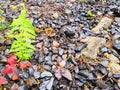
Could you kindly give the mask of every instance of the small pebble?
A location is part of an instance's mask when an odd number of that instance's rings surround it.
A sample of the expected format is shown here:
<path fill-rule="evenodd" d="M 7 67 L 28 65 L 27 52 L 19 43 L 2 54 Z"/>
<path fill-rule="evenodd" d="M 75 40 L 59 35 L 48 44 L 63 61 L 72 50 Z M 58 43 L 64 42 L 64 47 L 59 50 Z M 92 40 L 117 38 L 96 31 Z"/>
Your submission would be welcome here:
<path fill-rule="evenodd" d="M 47 71 L 45 71 L 41 73 L 41 77 L 43 78 L 44 77 L 51 77 L 52 75 L 53 74 Z"/>
<path fill-rule="evenodd" d="M 36 71 L 35 70 L 34 74 L 33 74 L 36 79 L 39 78 L 40 78 L 40 72 Z"/>
<path fill-rule="evenodd" d="M 59 47 L 60 45 L 57 40 L 56 42 L 54 39 L 53 43 L 53 47 Z"/>

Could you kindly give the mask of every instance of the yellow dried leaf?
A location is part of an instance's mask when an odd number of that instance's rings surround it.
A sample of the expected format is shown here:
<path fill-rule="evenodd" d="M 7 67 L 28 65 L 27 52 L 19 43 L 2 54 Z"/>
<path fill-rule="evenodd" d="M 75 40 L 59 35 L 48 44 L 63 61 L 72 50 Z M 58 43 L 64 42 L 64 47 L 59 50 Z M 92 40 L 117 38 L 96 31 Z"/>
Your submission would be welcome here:
<path fill-rule="evenodd" d="M 59 16 L 57 12 L 52 15 L 55 19 L 56 18 Z"/>
<path fill-rule="evenodd" d="M 36 28 L 34 29 L 36 33 L 39 33 L 43 31 L 44 30 L 38 29 L 40 28 Z"/>
<path fill-rule="evenodd" d="M 17 5 L 12 5 L 12 7 L 11 5 L 12 9 L 18 9 Z"/>
<path fill-rule="evenodd" d="M 45 31 L 47 35 L 48 36 L 49 36 L 54 32 L 53 28 L 49 28 L 51 27 L 47 28 L 46 27 Z"/>

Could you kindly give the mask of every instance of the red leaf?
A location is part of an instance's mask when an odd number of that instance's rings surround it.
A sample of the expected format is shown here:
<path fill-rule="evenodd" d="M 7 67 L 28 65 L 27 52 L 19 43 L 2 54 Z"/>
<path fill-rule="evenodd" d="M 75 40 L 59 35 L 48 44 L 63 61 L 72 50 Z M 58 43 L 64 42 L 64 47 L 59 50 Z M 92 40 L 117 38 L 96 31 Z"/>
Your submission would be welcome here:
<path fill-rule="evenodd" d="M 10 65 L 6 66 L 2 71 L 3 74 L 13 74 L 11 73 L 15 72 L 15 70 L 16 70 L 14 66 Z"/>
<path fill-rule="evenodd" d="M 6 82 L 6 78 L 2 76 L 0 76 L 0 86 Z"/>
<path fill-rule="evenodd" d="M 11 53 L 8 57 L 7 63 L 10 65 L 14 65 L 16 63 L 17 59 L 18 58 L 14 55 L 12 54 Z"/>
<path fill-rule="evenodd" d="M 20 69 L 23 69 L 32 65 L 31 64 L 29 61 L 22 61 L 18 64 L 20 65 Z"/>

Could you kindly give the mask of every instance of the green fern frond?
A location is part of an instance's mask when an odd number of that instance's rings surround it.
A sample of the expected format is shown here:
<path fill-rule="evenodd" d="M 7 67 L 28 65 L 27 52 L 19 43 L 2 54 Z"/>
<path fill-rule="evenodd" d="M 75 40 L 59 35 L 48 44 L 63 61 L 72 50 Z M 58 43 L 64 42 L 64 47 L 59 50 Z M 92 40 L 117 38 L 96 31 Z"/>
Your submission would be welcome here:
<path fill-rule="evenodd" d="M 18 17 L 16 20 L 15 18 L 11 24 L 12 29 L 10 31 L 7 35 L 12 38 L 14 38 L 17 40 L 14 40 L 13 44 L 11 46 L 10 53 L 14 53 L 18 56 L 19 60 L 26 60 L 30 58 L 31 57 L 30 54 L 32 52 L 35 50 L 34 46 L 31 44 L 34 40 L 35 42 L 35 36 L 36 36 L 33 25 L 32 24 L 29 19 L 26 18 L 26 8 L 24 4 L 23 9 L 22 13 L 18 16 Z"/>

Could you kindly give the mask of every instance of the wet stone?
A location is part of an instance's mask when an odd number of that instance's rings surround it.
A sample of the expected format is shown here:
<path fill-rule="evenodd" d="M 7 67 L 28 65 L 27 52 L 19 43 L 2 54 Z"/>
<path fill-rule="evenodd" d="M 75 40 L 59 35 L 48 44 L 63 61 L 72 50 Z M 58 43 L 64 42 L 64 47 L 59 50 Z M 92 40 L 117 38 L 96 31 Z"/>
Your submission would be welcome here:
<path fill-rule="evenodd" d="M 40 78 L 40 73 L 41 72 L 35 71 L 33 75 L 34 75 L 35 78 Z"/>
<path fill-rule="evenodd" d="M 52 52 L 53 50 L 53 53 L 57 54 L 58 52 L 58 48 L 53 48 Z"/>
<path fill-rule="evenodd" d="M 39 12 L 37 10 L 33 10 L 31 11 L 33 14 L 37 14 Z"/>
<path fill-rule="evenodd" d="M 27 79 L 29 76 L 29 74 L 28 73 L 24 71 L 22 74 L 23 78 Z"/>
<path fill-rule="evenodd" d="M 49 82 L 49 80 L 45 81 L 40 85 L 39 90 L 46 90 L 46 86 Z"/>
<path fill-rule="evenodd" d="M 45 63 L 48 65 L 53 65 L 53 62 L 50 60 L 49 60 Z"/>
<path fill-rule="evenodd" d="M 102 53 L 104 53 L 108 51 L 108 48 L 106 47 L 102 47 L 101 50 Z"/>
<path fill-rule="evenodd" d="M 46 48 L 44 48 L 44 54 L 46 54 L 46 56 L 49 52 L 50 51 Z"/>
<path fill-rule="evenodd" d="M 38 67 L 37 65 L 33 65 L 34 72 L 35 71 L 37 71 Z"/>
<path fill-rule="evenodd" d="M 52 59 L 51 55 L 49 55 L 45 57 L 45 59 L 46 61 L 51 60 L 52 60 Z"/>
<path fill-rule="evenodd" d="M 73 37 L 75 34 L 75 30 L 72 26 L 68 25 L 65 26 L 63 26 L 60 30 L 60 34 L 61 32 L 64 36 L 65 34 L 64 38 L 71 37 Z"/>
<path fill-rule="evenodd" d="M 75 73 L 79 73 L 79 68 L 76 66 L 74 69 Z"/>
<path fill-rule="evenodd" d="M 43 43 L 48 46 L 50 43 L 49 44 L 49 39 L 45 39 L 44 38 Z"/>
<path fill-rule="evenodd" d="M 113 38 L 113 46 L 116 50 L 120 50 L 120 34 L 118 32 Z"/>
<path fill-rule="evenodd" d="M 24 86 L 20 86 L 19 89 L 20 90 L 24 90 Z"/>
<path fill-rule="evenodd" d="M 43 65 L 42 67 L 46 70 L 51 70 L 51 67 L 48 65 Z"/>
<path fill-rule="evenodd" d="M 102 61 L 99 63 L 105 67 L 107 67 L 109 63 L 109 60 L 105 60 L 103 61 Z"/>
<path fill-rule="evenodd" d="M 94 79 L 93 73 L 89 73 L 88 78 L 88 79 L 92 80 L 90 79 Z"/>
<path fill-rule="evenodd" d="M 118 23 L 120 23 L 120 17 L 115 17 L 115 21 Z"/>
<path fill-rule="evenodd" d="M 64 49 L 59 48 L 59 55 L 63 55 L 64 51 Z"/>
<path fill-rule="evenodd" d="M 39 61 L 38 59 L 39 63 L 40 63 L 44 61 L 44 55 L 41 53 L 39 56 Z"/>
<path fill-rule="evenodd" d="M 47 90 L 51 90 L 53 85 L 54 78 L 52 77 L 46 87 Z"/>
<path fill-rule="evenodd" d="M 79 52 L 87 46 L 87 43 L 84 43 L 84 44 L 77 46 L 75 49 L 76 52 Z"/>
<path fill-rule="evenodd" d="M 111 34 L 115 34 L 116 32 L 115 28 L 113 28 L 110 30 Z"/>
<path fill-rule="evenodd" d="M 112 76 L 115 78 L 120 78 L 120 72 L 116 73 Z"/>
<path fill-rule="evenodd" d="M 99 68 L 101 69 L 99 69 L 101 73 L 105 75 L 106 73 L 107 75 L 107 72 L 105 68 L 101 67 Z"/>
<path fill-rule="evenodd" d="M 75 51 L 71 49 L 69 49 L 68 52 L 70 54 L 75 53 Z"/>
<path fill-rule="evenodd" d="M 28 68 L 29 74 L 31 74 L 32 75 L 34 71 L 32 67 L 30 67 Z"/>
<path fill-rule="evenodd" d="M 88 78 L 89 74 L 88 70 L 80 70 L 79 75 L 84 76 L 82 77 Z"/>
<path fill-rule="evenodd" d="M 6 57 L 2 55 L 0 55 L 0 60 L 7 60 L 7 57 Z"/>
<path fill-rule="evenodd" d="M 74 22 L 74 18 L 71 18 L 70 17 L 69 22 L 73 23 Z"/>
<path fill-rule="evenodd" d="M 41 73 L 41 77 L 43 78 L 44 77 L 51 77 L 52 75 L 53 74 L 47 71 L 45 71 Z"/>
<path fill-rule="evenodd" d="M 52 55 L 52 60 L 55 60 L 56 56 L 57 55 Z"/>
<path fill-rule="evenodd" d="M 120 89 L 120 82 L 117 83 L 117 84 Z"/>
<path fill-rule="evenodd" d="M 80 81 L 76 81 L 76 85 L 81 86 L 83 86 L 84 83 Z"/>
<path fill-rule="evenodd" d="M 79 66 L 79 69 L 82 70 L 87 69 L 86 65 L 84 64 L 83 64 Z"/>
<path fill-rule="evenodd" d="M 77 61 L 76 60 L 71 58 L 72 59 L 70 59 L 73 64 L 77 65 Z"/>
<path fill-rule="evenodd" d="M 75 54 L 76 58 L 80 58 L 81 55 L 83 55 L 79 52 L 78 52 L 76 53 Z"/>
<path fill-rule="evenodd" d="M 11 43 L 11 40 L 5 40 L 4 44 L 5 43 L 7 45 L 11 45 L 12 41 Z"/>

